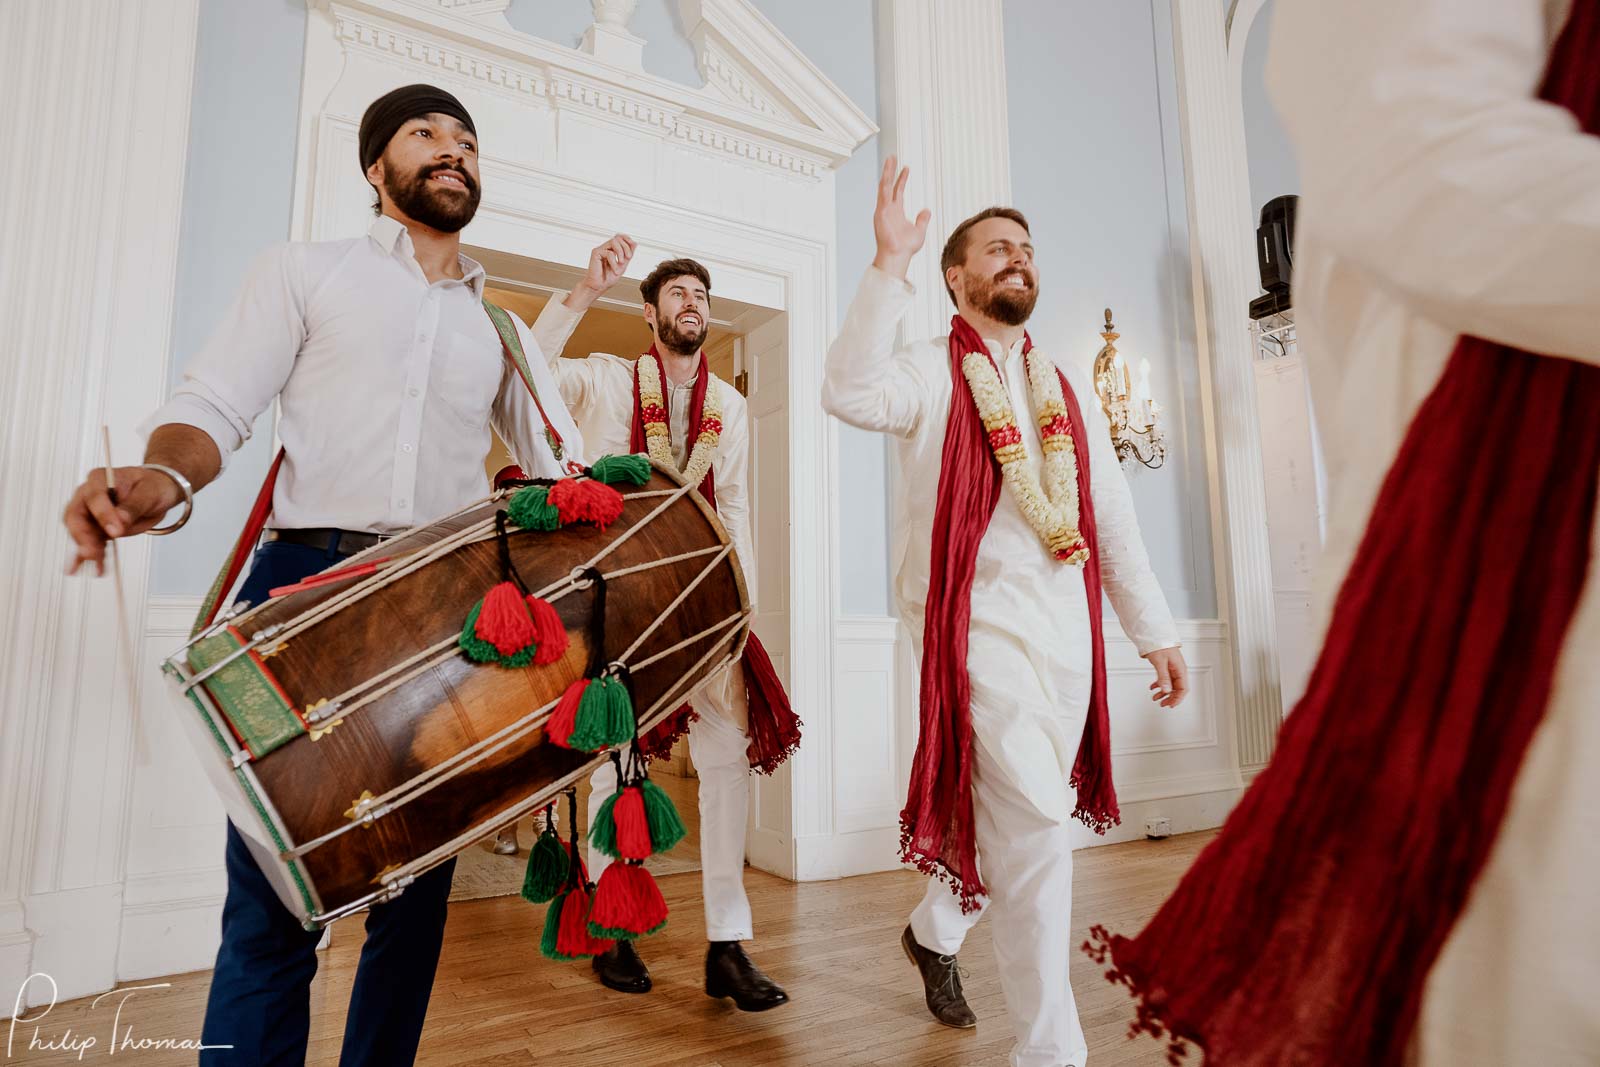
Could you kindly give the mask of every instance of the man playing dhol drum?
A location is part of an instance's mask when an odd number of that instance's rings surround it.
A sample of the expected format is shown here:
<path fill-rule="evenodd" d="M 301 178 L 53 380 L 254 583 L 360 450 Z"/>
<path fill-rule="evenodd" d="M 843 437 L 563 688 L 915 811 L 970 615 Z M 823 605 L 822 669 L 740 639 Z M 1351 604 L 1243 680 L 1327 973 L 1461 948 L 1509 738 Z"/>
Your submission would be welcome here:
<path fill-rule="evenodd" d="M 190 366 L 174 398 L 151 418 L 144 465 L 116 469 L 114 499 L 101 472 L 92 473 L 71 497 L 64 519 L 77 549 L 69 573 L 92 561 L 102 572 L 106 540 L 152 530 L 175 507 L 218 476 L 225 457 L 248 440 L 257 417 L 278 399 L 283 450 L 268 530 L 238 597 L 259 603 L 271 588 L 298 581 L 387 536 L 431 521 L 488 495 L 484 464 L 493 425 L 533 477 L 559 477 L 582 453 L 581 437 L 533 340 L 519 323 L 515 327 L 529 373 L 527 384 L 511 364 L 482 302 L 486 272 L 460 252 L 459 232 L 472 218 L 480 198 L 477 136 L 471 118 L 455 97 L 430 85 L 397 88 L 370 105 L 360 126 L 360 162 L 376 193 L 376 217 L 367 236 L 350 240 L 278 245 L 258 258 L 212 339 Z M 305 1059 L 318 932 L 308 932 L 285 908 L 231 823 L 225 848 L 228 885 L 220 947 L 208 1000 L 202 1043 L 232 1049 L 202 1052 L 202 1063 L 298 1065 Z M 421 875 L 395 900 L 372 908 L 347 1015 L 341 1065 L 391 1067 L 413 1063 L 441 947 L 454 860 Z M 597 287 L 615 279 L 597 255 Z"/>

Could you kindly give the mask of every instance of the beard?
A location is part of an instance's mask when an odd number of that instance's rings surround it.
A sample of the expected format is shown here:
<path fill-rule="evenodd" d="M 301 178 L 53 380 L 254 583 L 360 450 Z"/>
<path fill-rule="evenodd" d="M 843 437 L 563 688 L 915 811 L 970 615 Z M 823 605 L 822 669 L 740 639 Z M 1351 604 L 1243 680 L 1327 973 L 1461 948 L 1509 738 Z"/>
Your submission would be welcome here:
<path fill-rule="evenodd" d="M 396 208 L 416 222 L 443 233 L 457 233 L 474 218 L 481 196 L 480 186 L 465 170 L 441 164 L 426 165 L 408 177 L 385 183 L 385 189 Z M 431 184 L 430 177 L 440 171 L 451 171 L 460 177 L 466 188 L 458 190 Z M 386 161 L 386 173 L 393 173 L 393 167 Z"/>
<path fill-rule="evenodd" d="M 1000 323 L 1011 326 L 1022 325 L 1029 319 L 1037 301 L 1037 285 L 1027 273 L 1010 267 L 982 283 L 970 278 L 966 292 L 969 303 L 978 312 Z M 1026 284 L 1024 288 L 1015 288 L 1001 283 L 1012 275 L 1020 276 Z"/>
<path fill-rule="evenodd" d="M 678 320 L 668 320 L 658 317 L 658 332 L 660 343 L 672 352 L 682 355 L 691 355 L 699 351 L 708 333 L 708 328 L 703 319 L 699 327 L 684 328 L 679 326 Z"/>

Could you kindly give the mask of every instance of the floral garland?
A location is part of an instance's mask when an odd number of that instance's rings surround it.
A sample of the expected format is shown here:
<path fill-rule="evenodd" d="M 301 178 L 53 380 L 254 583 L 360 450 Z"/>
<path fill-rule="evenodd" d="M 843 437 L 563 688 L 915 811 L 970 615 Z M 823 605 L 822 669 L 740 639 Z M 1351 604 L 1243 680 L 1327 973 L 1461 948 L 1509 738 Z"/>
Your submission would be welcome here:
<path fill-rule="evenodd" d="M 1059 374 L 1051 361 L 1033 352 L 1023 356 L 1044 454 L 1042 482 L 1028 463 L 1025 446 L 1006 390 L 987 352 L 969 352 L 962 360 L 962 368 L 995 459 L 1000 463 L 1003 479 L 1024 516 L 1056 559 L 1075 566 L 1088 562 L 1088 547 L 1080 532 L 1077 459 Z"/>
<path fill-rule="evenodd" d="M 661 364 L 648 354 L 640 357 L 637 363 L 641 416 L 644 424 L 648 453 L 655 463 L 676 470 L 676 462 L 672 453 L 669 424 L 661 377 Z M 689 485 L 698 486 L 710 471 L 722 430 L 720 396 L 714 381 L 707 384 L 701 415 L 700 428 L 682 474 Z"/>

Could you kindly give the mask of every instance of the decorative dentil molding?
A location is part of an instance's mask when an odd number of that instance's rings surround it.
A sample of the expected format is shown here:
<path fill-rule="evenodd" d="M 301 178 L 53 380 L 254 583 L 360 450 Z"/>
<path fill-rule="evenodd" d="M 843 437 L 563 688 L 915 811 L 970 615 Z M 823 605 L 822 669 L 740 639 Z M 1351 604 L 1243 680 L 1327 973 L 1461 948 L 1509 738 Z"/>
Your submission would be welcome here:
<path fill-rule="evenodd" d="M 707 87 L 691 88 L 607 60 L 604 54 L 569 48 L 470 16 L 492 13 L 468 0 L 312 0 L 332 16 L 341 48 L 350 56 L 366 55 L 388 64 L 429 67 L 442 80 L 555 108 L 571 108 L 626 122 L 695 149 L 732 156 L 814 181 L 847 159 L 876 129 L 872 121 L 746 0 L 683 0 L 684 15 Z M 593 28 L 616 37 L 621 13 L 607 9 Z"/>

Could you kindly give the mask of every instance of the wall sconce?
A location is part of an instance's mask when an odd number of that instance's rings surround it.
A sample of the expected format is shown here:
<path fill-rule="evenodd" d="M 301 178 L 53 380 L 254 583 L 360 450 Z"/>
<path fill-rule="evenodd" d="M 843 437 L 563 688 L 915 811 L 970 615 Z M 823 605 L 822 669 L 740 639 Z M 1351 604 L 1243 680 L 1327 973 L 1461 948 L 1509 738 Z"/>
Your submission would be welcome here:
<path fill-rule="evenodd" d="M 1095 361 L 1093 371 L 1094 386 L 1109 424 L 1112 442 L 1120 461 L 1125 465 L 1133 459 L 1152 469 L 1162 467 L 1166 453 L 1164 436 L 1158 425 L 1161 408 L 1151 395 L 1149 380 L 1150 362 L 1141 358 L 1137 380 L 1131 377 L 1126 362 L 1116 349 L 1115 342 L 1121 336 L 1115 331 L 1110 308 L 1105 309 L 1105 328 L 1101 335 L 1105 342 Z"/>

